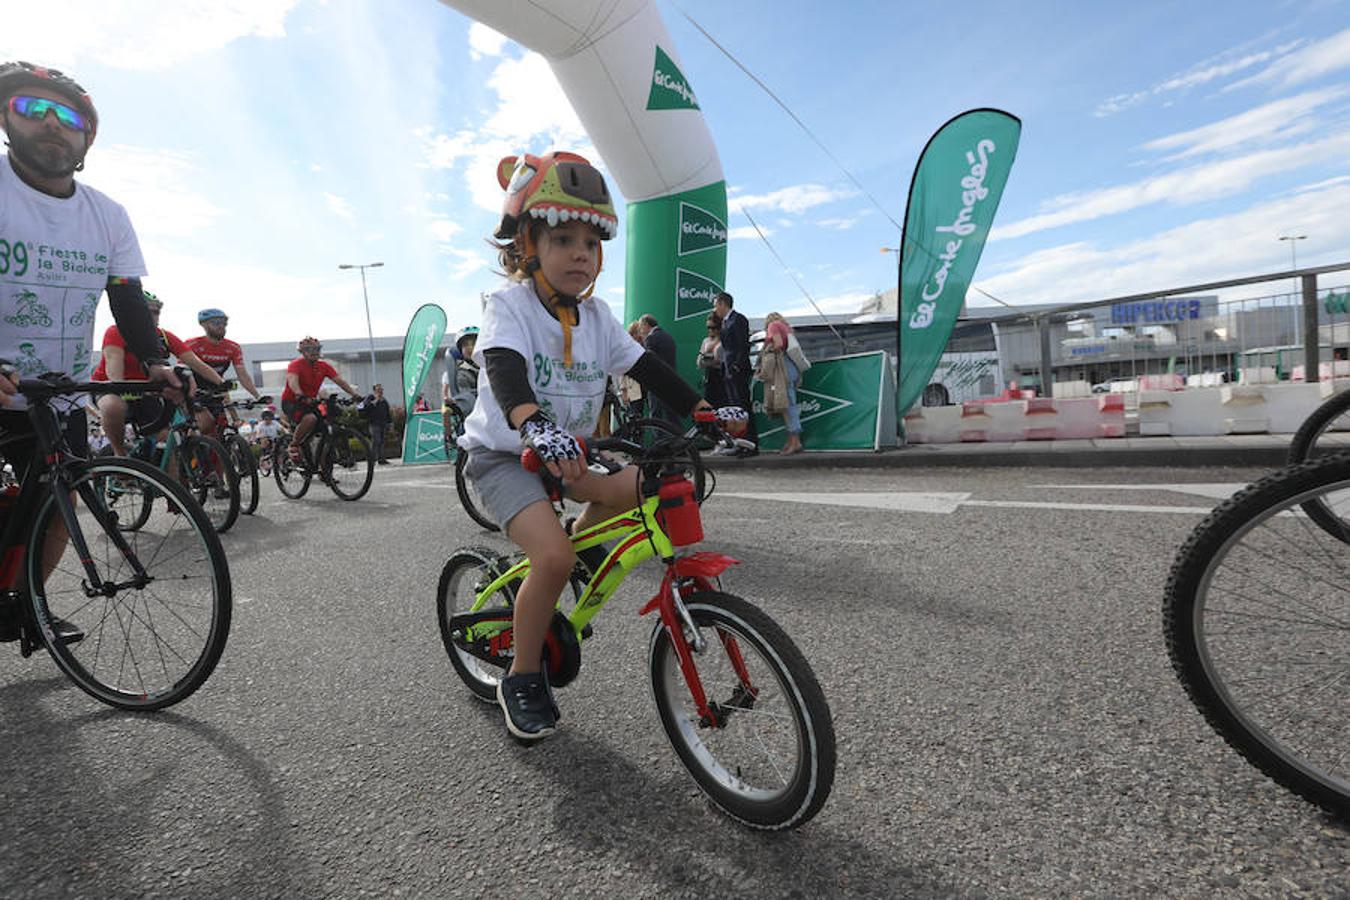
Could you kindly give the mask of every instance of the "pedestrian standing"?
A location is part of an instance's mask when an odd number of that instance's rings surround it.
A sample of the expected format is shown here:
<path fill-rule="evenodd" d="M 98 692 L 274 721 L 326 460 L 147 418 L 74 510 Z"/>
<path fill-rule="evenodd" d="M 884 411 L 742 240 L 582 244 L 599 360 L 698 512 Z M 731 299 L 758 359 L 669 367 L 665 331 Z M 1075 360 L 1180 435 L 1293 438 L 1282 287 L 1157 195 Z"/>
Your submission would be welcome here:
<path fill-rule="evenodd" d="M 724 372 L 723 353 L 721 343 L 721 319 L 713 312 L 706 319 L 707 333 L 700 346 L 697 364 L 703 380 L 703 391 L 705 399 L 713 406 L 723 406 L 728 404 L 724 381 Z"/>
<path fill-rule="evenodd" d="M 721 319 L 721 344 L 724 357 L 724 383 L 729 404 L 743 409 L 748 417 L 748 426 L 745 438 L 756 445 L 754 449 L 745 448 L 735 451 L 736 456 L 753 456 L 758 454 L 758 436 L 751 402 L 750 383 L 753 370 L 750 361 L 749 323 L 745 316 L 735 311 L 733 296 L 726 292 L 720 292 L 714 300 L 714 311 Z"/>
<path fill-rule="evenodd" d="M 655 355 L 672 370 L 677 368 L 677 346 L 674 337 L 660 327 L 657 319 L 649 314 L 644 314 L 637 320 L 644 347 Z M 653 416 L 672 423 L 678 427 L 682 418 L 658 397 L 653 396 L 650 403 Z"/>
<path fill-rule="evenodd" d="M 362 411 L 368 420 L 370 430 L 372 446 L 376 454 L 376 460 L 378 464 L 383 465 L 387 464 L 384 456 L 384 445 L 388 427 L 392 419 L 390 407 L 384 396 L 382 385 L 377 383 L 373 388 L 373 394 L 367 397 Z"/>

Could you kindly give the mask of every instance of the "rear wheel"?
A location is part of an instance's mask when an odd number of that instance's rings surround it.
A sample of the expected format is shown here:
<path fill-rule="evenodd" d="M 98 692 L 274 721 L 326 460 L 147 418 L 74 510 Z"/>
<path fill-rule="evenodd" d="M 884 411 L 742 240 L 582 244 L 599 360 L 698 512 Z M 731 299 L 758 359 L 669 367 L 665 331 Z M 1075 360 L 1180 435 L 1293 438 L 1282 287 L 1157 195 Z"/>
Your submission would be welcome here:
<path fill-rule="evenodd" d="M 694 703 L 670 636 L 661 623 L 654 629 L 648 654 L 654 698 L 663 727 L 682 763 L 711 801 L 725 813 L 752 827 L 769 830 L 793 829 L 811 819 L 825 803 L 833 783 L 836 753 L 835 738 L 829 706 L 810 666 L 790 638 L 768 616 L 743 599 L 721 592 L 696 592 L 684 600 L 702 643 L 702 650 L 693 650 L 693 662 L 717 722 L 704 721 Z"/>
<path fill-rule="evenodd" d="M 272 473 L 274 481 L 283 495 L 291 499 L 301 499 L 309 488 L 312 476 L 307 467 L 301 462 L 292 460 L 288 452 L 289 440 L 279 439 L 274 442 L 272 456 Z"/>
<path fill-rule="evenodd" d="M 469 454 L 460 449 L 455 460 L 455 478 L 457 494 L 463 507 L 472 520 L 488 531 L 494 532 L 500 530 L 500 526 L 487 514 L 485 505 L 472 480 L 468 478 L 465 470 Z"/>
<path fill-rule="evenodd" d="M 42 572 L 42 546 L 49 524 L 60 515 L 55 496 L 47 496 L 38 510 L 28 552 L 28 578 L 32 607 L 41 635 L 57 665 L 82 689 L 111 706 L 135 710 L 160 709 L 185 699 L 207 680 L 224 650 L 231 620 L 231 582 L 225 556 L 212 524 L 180 486 L 155 467 L 138 460 L 114 457 L 76 464 L 71 469 L 75 519 L 95 574 L 93 581 L 74 548 L 70 546 L 50 574 Z M 109 483 L 127 485 L 128 495 L 150 498 L 151 511 L 139 531 L 120 532 L 120 513 L 106 502 Z M 81 640 L 69 643 L 57 639 L 51 629 L 52 618 L 60 618 L 84 631 Z"/>
<path fill-rule="evenodd" d="M 238 476 L 240 491 L 240 512 L 249 516 L 255 512 L 259 502 L 259 475 L 257 462 L 251 446 L 239 435 L 230 435 L 227 444 L 230 458 Z"/>
<path fill-rule="evenodd" d="M 238 478 L 228 452 L 220 442 L 213 438 L 193 434 L 184 441 L 179 454 L 180 479 L 205 512 L 217 531 L 223 533 L 236 522 L 240 509 L 240 491 Z"/>
<path fill-rule="evenodd" d="M 324 480 L 337 496 L 346 501 L 358 500 L 367 493 L 373 480 L 375 462 L 368 438 L 344 426 L 334 426 L 325 442 L 321 470 Z"/>

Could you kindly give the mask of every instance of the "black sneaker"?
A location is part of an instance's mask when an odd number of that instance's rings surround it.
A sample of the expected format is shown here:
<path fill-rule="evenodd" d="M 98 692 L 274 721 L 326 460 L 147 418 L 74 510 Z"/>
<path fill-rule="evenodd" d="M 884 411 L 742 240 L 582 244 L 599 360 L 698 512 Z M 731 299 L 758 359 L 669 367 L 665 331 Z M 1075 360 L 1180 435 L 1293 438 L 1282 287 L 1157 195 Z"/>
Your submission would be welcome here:
<path fill-rule="evenodd" d="M 535 741 L 543 739 L 554 732 L 559 715 L 558 709 L 554 703 L 543 673 L 504 676 L 498 684 L 497 700 L 504 713 L 506 727 L 511 734 L 522 741 Z"/>

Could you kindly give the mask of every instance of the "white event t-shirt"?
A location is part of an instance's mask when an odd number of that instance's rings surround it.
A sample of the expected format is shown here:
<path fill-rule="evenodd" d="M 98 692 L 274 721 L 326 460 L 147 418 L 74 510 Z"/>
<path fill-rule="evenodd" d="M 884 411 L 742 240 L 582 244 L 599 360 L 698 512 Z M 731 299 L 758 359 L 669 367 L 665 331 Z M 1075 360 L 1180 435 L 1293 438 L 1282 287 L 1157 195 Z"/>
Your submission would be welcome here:
<path fill-rule="evenodd" d="M 513 282 L 501 288 L 488 298 L 473 358 L 480 367 L 477 403 L 466 421 L 460 445 L 467 449 L 484 448 L 509 452 L 520 450 L 520 435 L 506 420 L 487 379 L 484 352 L 497 347 L 517 351 L 525 360 L 530 386 L 542 411 L 573 435 L 588 436 L 594 432 L 600 416 L 607 376 L 625 374 L 644 352 L 603 302 L 590 298 L 579 303 L 579 322 L 572 330 L 572 366 L 563 365 L 563 333 L 561 324 L 543 306 L 529 283 Z"/>
<path fill-rule="evenodd" d="M 15 173 L 9 160 L 0 158 L 0 357 L 11 361 L 25 379 L 48 372 L 63 372 L 78 380 L 88 378 L 97 304 L 110 277 L 143 277 L 146 269 L 135 232 L 124 208 L 100 192 L 77 182 L 70 198 L 55 198 L 29 187 Z"/>

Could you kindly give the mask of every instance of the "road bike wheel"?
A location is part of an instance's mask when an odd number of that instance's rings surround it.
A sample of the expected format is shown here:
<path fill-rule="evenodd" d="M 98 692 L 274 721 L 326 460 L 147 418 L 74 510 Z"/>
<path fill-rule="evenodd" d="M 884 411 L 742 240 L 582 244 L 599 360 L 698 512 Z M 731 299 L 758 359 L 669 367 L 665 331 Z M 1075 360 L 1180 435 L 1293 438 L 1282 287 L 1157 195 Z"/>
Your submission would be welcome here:
<path fill-rule="evenodd" d="M 706 795 L 723 812 L 749 826 L 767 830 L 794 829 L 812 818 L 827 800 L 833 783 L 836 754 L 835 737 L 828 703 L 808 663 L 786 633 L 764 613 L 737 596 L 712 591 L 689 594 L 683 601 L 705 645 L 693 658 L 708 699 L 721 721 L 715 726 L 701 721 L 686 683 L 670 636 L 660 623 L 653 631 L 649 647 L 651 685 L 660 720 L 679 758 Z"/>
<path fill-rule="evenodd" d="M 1173 666 L 1190 699 L 1218 734 L 1254 766 L 1294 793 L 1342 817 L 1350 814 L 1350 754 L 1346 750 L 1346 735 L 1350 733 L 1350 705 L 1345 702 L 1346 665 L 1350 657 L 1350 534 L 1335 535 L 1304 512 L 1315 502 L 1344 516 L 1350 508 L 1350 456 L 1334 456 L 1281 470 L 1257 482 L 1217 507 L 1192 533 L 1176 557 L 1166 586 L 1163 629 Z"/>
<path fill-rule="evenodd" d="M 452 404 L 449 412 L 443 418 L 443 438 L 444 450 L 447 462 L 453 463 L 461 453 L 456 443 L 459 436 L 463 434 L 464 416 L 457 405 Z"/>
<path fill-rule="evenodd" d="M 473 483 L 467 476 L 465 470 L 469 454 L 461 450 L 456 457 L 455 466 L 455 480 L 457 493 L 463 507 L 473 521 L 490 532 L 500 531 L 500 526 L 489 517 L 481 497 Z"/>
<path fill-rule="evenodd" d="M 272 456 L 272 473 L 274 480 L 282 494 L 290 499 L 300 499 L 307 493 L 313 476 L 308 468 L 301 462 L 292 461 L 287 451 L 289 440 L 277 440 L 274 444 Z"/>
<path fill-rule="evenodd" d="M 123 531 L 136 531 L 143 527 L 150 518 L 152 502 L 158 494 L 144 491 L 144 483 L 137 481 L 128 481 L 111 477 L 104 477 L 95 483 L 103 498 L 104 505 L 111 511 L 117 513 L 117 527 Z M 98 452 L 98 458 L 116 458 L 110 446 Z"/>
<path fill-rule="evenodd" d="M 355 501 L 364 496 L 370 488 L 374 475 L 375 460 L 368 438 L 344 426 L 335 426 L 324 444 L 323 457 L 321 468 L 324 480 L 335 494 L 344 501 Z M 354 441 L 357 449 L 352 449 Z"/>
<path fill-rule="evenodd" d="M 650 446 L 657 441 L 684 433 L 678 427 L 663 419 L 647 417 L 627 421 L 615 432 L 615 436 L 621 436 L 635 441 L 643 446 Z M 698 451 L 691 446 L 681 455 L 680 464 L 685 474 L 694 484 L 696 502 L 702 503 L 706 496 L 706 471 Z M 626 464 L 632 462 L 623 454 L 613 454 Z"/>
<path fill-rule="evenodd" d="M 54 517 L 60 517 L 53 495 L 42 500 L 27 552 L 31 604 L 40 632 L 56 664 L 83 690 L 111 706 L 134 710 L 156 710 L 184 700 L 207 680 L 223 652 L 229 632 L 232 604 L 231 580 L 226 557 L 211 523 L 182 487 L 158 469 L 139 460 L 112 457 L 71 465 L 76 520 L 103 589 L 90 586 L 89 575 L 70 546 L 52 572 L 44 577 L 41 564 L 43 539 Z M 136 493 L 154 499 L 151 516 L 139 531 L 124 533 L 119 530 L 115 510 L 105 505 L 103 485 L 111 481 L 137 485 Z M 84 639 L 70 644 L 56 639 L 49 627 L 54 616 L 83 629 Z"/>
<path fill-rule="evenodd" d="M 497 554 L 485 548 L 461 548 L 453 554 L 442 569 L 437 590 L 437 618 L 446 652 L 457 675 L 480 700 L 496 703 L 496 691 L 503 670 L 479 659 L 455 646 L 451 634 L 450 620 L 454 615 L 470 611 L 479 591 L 504 571 Z M 483 609 L 510 608 L 514 602 L 516 583 L 512 582 L 494 594 L 485 605 Z"/>
<path fill-rule="evenodd" d="M 182 443 L 178 459 L 180 480 L 205 512 L 217 531 L 223 533 L 233 526 L 239 515 L 240 503 L 239 479 L 225 447 L 216 439 L 193 434 Z"/>
<path fill-rule="evenodd" d="M 259 475 L 257 461 L 248 442 L 238 435 L 230 435 L 227 445 L 231 462 L 238 476 L 240 492 L 240 513 L 250 515 L 256 511 L 259 501 Z"/>
<path fill-rule="evenodd" d="M 1344 391 L 1331 397 L 1314 411 L 1302 424 L 1291 442 L 1288 460 L 1291 465 L 1323 457 L 1333 453 L 1350 451 L 1350 445 L 1337 443 L 1326 437 L 1332 431 L 1350 431 L 1350 391 Z M 1333 535 L 1345 534 L 1344 528 L 1350 524 L 1350 519 L 1336 514 L 1319 501 L 1314 500 L 1304 507 L 1310 518 Z"/>

